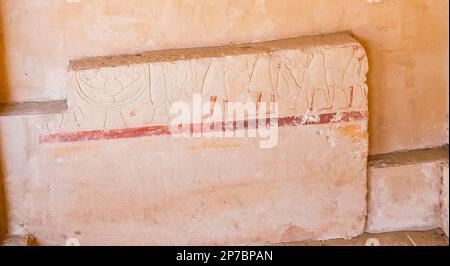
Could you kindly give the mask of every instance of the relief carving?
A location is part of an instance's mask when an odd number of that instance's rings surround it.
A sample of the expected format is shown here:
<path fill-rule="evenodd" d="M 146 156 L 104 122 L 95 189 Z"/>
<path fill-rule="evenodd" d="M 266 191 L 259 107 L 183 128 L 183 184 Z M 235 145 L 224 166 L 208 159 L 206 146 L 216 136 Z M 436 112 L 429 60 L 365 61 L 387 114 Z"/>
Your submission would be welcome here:
<path fill-rule="evenodd" d="M 256 102 L 258 103 L 264 101 L 275 101 L 275 89 L 273 77 L 272 66 L 272 56 L 269 54 L 262 54 L 257 56 L 257 59 L 253 67 L 251 74 L 249 86 L 249 92 L 256 92 Z"/>
<path fill-rule="evenodd" d="M 123 67 L 76 71 L 69 74 L 71 89 L 68 98 L 68 110 L 51 121 L 49 121 L 47 128 L 52 131 L 58 130 L 83 129 L 103 129 L 128 127 L 145 123 L 151 122 L 154 114 L 154 108 L 151 100 L 149 86 L 150 81 L 149 66 L 145 64 L 143 65 L 135 65 Z"/>
<path fill-rule="evenodd" d="M 171 104 L 177 101 L 191 102 L 194 94 L 201 94 L 204 99 L 214 102 L 243 101 L 250 99 L 256 102 L 278 101 L 281 116 L 297 115 L 305 112 L 346 108 L 367 108 L 367 95 L 366 74 L 368 70 L 367 58 L 361 46 L 354 44 L 336 47 L 313 47 L 306 49 L 290 49 L 208 58 L 153 62 L 142 64 L 74 71 L 69 72 L 70 84 L 68 100 L 69 106 L 68 110 L 48 123 L 48 130 L 99 129 L 120 128 L 169 123 L 172 118 L 169 111 Z"/>

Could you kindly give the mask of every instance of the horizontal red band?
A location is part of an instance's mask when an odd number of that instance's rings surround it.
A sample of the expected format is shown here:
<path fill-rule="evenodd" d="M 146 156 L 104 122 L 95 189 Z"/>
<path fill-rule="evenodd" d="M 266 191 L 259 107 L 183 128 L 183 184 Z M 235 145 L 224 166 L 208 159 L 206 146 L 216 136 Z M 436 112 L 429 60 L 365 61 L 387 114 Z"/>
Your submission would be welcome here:
<path fill-rule="evenodd" d="M 132 138 L 148 136 L 170 136 L 172 133 L 170 125 L 157 125 L 135 128 L 117 129 L 84 131 L 59 133 L 44 135 L 40 136 L 39 141 L 40 144 L 48 143 L 71 142 L 98 140 L 103 140 L 127 138 Z M 330 113 L 326 113 L 314 115 L 306 115 L 282 117 L 277 119 L 278 125 L 280 127 L 292 126 L 313 125 L 355 121 L 367 119 L 368 115 L 367 111 L 349 111 L 351 112 Z M 251 128 L 258 124 L 256 120 L 232 122 L 218 122 L 222 124 L 220 131 L 239 130 Z M 192 124 L 184 126 L 189 128 L 190 132 L 202 132 L 206 128 L 210 131 L 214 131 L 213 124 L 206 125 L 202 124 Z M 265 120 L 260 120 L 260 122 Z"/>

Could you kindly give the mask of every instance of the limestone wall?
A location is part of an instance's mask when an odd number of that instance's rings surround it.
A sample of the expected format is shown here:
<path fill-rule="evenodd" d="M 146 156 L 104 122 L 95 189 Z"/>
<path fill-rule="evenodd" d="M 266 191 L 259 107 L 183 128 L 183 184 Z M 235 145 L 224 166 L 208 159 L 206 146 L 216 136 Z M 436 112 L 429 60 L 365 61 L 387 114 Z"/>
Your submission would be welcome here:
<path fill-rule="evenodd" d="M 214 1 L 206 0 L 135 0 L 127 1 L 117 0 L 79 1 L 51 0 L 27 1 L 23 0 L 3 0 L 1 4 L 5 50 L 0 56 L 4 62 L 1 80 L 10 86 L 1 88 L 0 101 L 22 101 L 64 99 L 68 93 L 65 83 L 65 74 L 70 60 L 93 56 L 129 54 L 150 50 L 187 47 L 201 47 L 234 43 L 246 43 L 304 35 L 346 31 L 352 31 L 368 51 L 370 68 L 368 83 L 371 90 L 369 99 L 371 111 L 370 128 L 370 150 L 372 154 L 440 145 L 447 142 L 448 86 L 448 24 L 448 0 L 384 0 L 378 1 L 356 0 L 331 1 L 263 0 Z"/>
<path fill-rule="evenodd" d="M 46 115 L 0 117 L 0 185 L 0 225 L 8 223 L 9 233 L 20 234 L 34 233 L 46 243 L 61 244 L 69 237 L 78 237 L 83 243 L 186 244 L 262 243 L 355 236 L 363 231 L 366 212 L 366 155 L 440 145 L 448 142 L 448 37 L 448 2 L 417 0 L 354 0 L 332 1 L 256 0 L 218 1 L 196 0 L 173 1 L 145 0 L 51 1 L 4 0 L 0 2 L 1 11 L 0 44 L 0 102 L 68 100 L 68 109 L 61 111 L 61 102 L 44 107 Z M 215 103 L 251 99 L 257 102 L 279 102 L 279 145 L 270 151 L 258 149 L 258 139 L 172 139 L 168 124 L 173 118 L 168 109 L 178 99 L 190 103 L 194 94 Z M 445 224 L 447 213 L 436 210 L 445 196 L 434 165 L 417 166 L 372 170 L 368 208 L 386 207 L 368 217 L 374 231 L 429 228 Z M 312 37 L 256 44 L 262 41 L 339 31 L 351 31 L 355 37 Z M 146 53 L 148 51 L 183 47 L 202 48 Z M 417 176 L 405 178 L 405 168 Z M 226 45 L 218 48 L 203 48 L 214 45 Z M 243 130 L 251 127 L 244 123 Z"/>

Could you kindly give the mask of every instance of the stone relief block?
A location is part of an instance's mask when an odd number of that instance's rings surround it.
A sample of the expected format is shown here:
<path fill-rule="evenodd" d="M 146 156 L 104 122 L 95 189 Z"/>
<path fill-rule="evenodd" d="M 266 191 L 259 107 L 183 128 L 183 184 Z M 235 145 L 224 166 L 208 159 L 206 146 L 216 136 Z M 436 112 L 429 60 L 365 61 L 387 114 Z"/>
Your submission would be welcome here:
<path fill-rule="evenodd" d="M 365 76 L 368 70 L 367 60 L 363 47 L 347 34 L 332 34 L 324 36 L 303 37 L 252 44 L 149 52 L 136 56 L 96 58 L 71 62 L 68 77 L 68 110 L 43 126 L 49 131 L 68 131 L 125 128 L 169 123 L 172 118 L 169 112 L 170 105 L 178 101 L 191 102 L 193 94 L 201 94 L 204 99 L 220 103 L 232 101 L 277 102 L 280 110 L 279 117 L 298 115 L 308 113 L 335 112 L 343 110 L 367 110 L 367 88 Z"/>
<path fill-rule="evenodd" d="M 69 74 L 69 109 L 62 114 L 46 119 L 37 144 L 38 156 L 33 158 L 41 182 L 33 185 L 36 191 L 53 191 L 41 194 L 45 199 L 29 197 L 30 202 L 40 202 L 41 224 L 37 224 L 22 216 L 29 230 L 55 244 L 61 243 L 70 232 L 81 232 L 83 244 L 154 244 L 158 245 L 235 244 L 267 244 L 280 242 L 355 237 L 364 231 L 366 213 L 368 136 L 367 129 L 368 116 L 365 80 L 367 61 L 362 46 L 347 34 L 332 34 L 324 36 L 303 37 L 252 44 L 158 51 L 138 55 L 95 58 L 71 62 Z M 277 145 L 269 149 L 261 149 L 258 144 L 264 137 L 199 138 L 174 138 L 167 126 L 173 118 L 169 111 L 172 104 L 180 100 L 191 104 L 195 94 L 214 103 L 220 103 L 251 100 L 256 103 L 278 102 L 279 107 Z M 44 231 L 43 224 L 57 228 L 51 232 Z M 242 129 L 250 129 L 248 122 Z"/>

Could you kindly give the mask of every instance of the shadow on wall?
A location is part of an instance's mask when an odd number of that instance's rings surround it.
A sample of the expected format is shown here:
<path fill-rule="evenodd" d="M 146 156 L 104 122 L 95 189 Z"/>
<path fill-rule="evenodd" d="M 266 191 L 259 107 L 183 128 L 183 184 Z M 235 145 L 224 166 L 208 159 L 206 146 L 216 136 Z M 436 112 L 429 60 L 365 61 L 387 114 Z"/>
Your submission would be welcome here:
<path fill-rule="evenodd" d="M 8 78 L 6 66 L 6 52 L 4 40 L 3 23 L 2 11 L 0 6 L 0 104 L 8 101 L 9 97 L 8 84 Z M 7 222 L 7 208 L 6 195 L 4 169 L 4 161 L 2 157 L 2 141 L 0 138 L 0 243 L 3 241 L 7 234 L 8 223 Z"/>
<path fill-rule="evenodd" d="M 3 21 L 2 12 L 2 8 L 0 5 L 0 104 L 3 103 L 7 103 L 9 100 L 10 92 L 9 94 L 8 85 L 9 85 L 8 80 L 6 56 L 6 49 L 4 40 Z"/>

